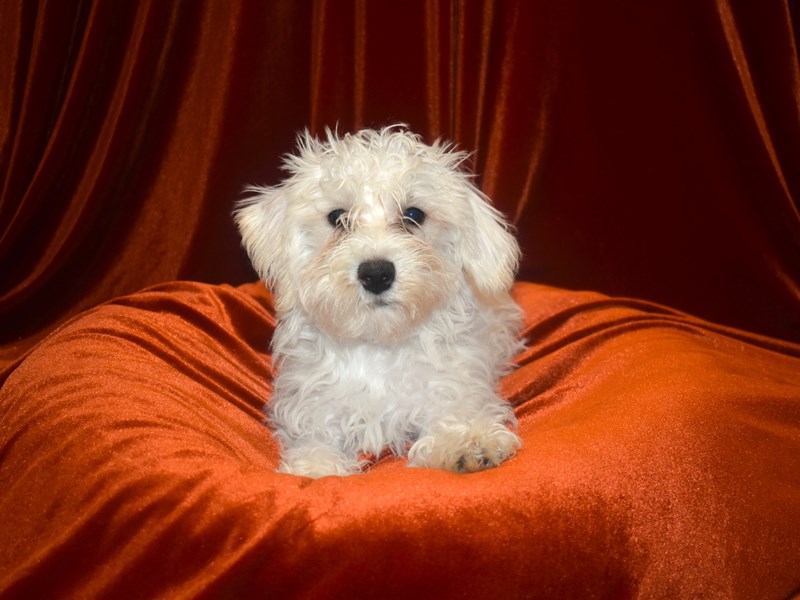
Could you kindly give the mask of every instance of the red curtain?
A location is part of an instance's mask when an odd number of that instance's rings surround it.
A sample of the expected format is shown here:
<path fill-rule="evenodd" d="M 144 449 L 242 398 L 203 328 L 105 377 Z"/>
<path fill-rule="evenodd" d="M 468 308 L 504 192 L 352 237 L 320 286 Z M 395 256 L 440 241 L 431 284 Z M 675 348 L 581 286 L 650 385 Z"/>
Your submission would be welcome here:
<path fill-rule="evenodd" d="M 652 2 L 575 0 L 354 2 L 333 1 L 86 2 L 1 0 L 0 9 L 0 339 L 7 364 L 68 316 L 117 295 L 173 278 L 238 283 L 253 278 L 229 215 L 244 184 L 277 182 L 281 154 L 291 150 L 296 130 L 338 125 L 340 131 L 403 121 L 429 139 L 445 136 L 471 152 L 481 186 L 515 222 L 525 254 L 520 279 L 650 299 L 724 323 L 796 341 L 800 339 L 800 81 L 795 4 L 786 0 L 737 0 Z"/>

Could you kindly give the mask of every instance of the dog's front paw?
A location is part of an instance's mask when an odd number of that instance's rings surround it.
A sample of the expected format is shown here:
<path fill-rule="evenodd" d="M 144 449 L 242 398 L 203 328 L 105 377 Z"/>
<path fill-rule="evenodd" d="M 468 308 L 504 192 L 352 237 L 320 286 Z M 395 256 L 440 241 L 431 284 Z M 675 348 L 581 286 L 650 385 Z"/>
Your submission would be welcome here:
<path fill-rule="evenodd" d="M 292 447 L 285 450 L 278 471 L 280 472 L 313 478 L 319 478 L 324 476 L 335 475 L 341 476 L 360 472 L 362 466 L 358 460 L 349 456 L 337 448 L 319 445 L 309 445 Z"/>
<path fill-rule="evenodd" d="M 484 427 L 460 423 L 449 423 L 438 426 L 429 434 L 418 439 L 409 450 L 409 466 L 419 466 L 437 468 L 460 473 L 470 473 L 494 467 L 514 455 L 521 446 L 521 439 L 505 423 L 493 423 Z"/>

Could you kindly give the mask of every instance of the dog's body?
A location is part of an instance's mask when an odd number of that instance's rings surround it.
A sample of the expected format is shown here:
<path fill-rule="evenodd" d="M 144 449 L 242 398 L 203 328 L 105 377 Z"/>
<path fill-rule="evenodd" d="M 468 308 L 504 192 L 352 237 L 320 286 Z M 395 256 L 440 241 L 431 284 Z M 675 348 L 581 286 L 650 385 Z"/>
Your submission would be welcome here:
<path fill-rule="evenodd" d="M 438 143 L 430 147 L 402 128 L 387 128 L 340 137 L 329 132 L 325 143 L 304 135 L 297 155 L 287 157 L 288 179 L 275 188 L 252 188 L 257 194 L 239 207 L 235 216 L 253 264 L 275 294 L 278 323 L 272 344 L 277 373 L 268 413 L 282 448 L 281 471 L 314 477 L 359 472 L 369 454 L 377 456 L 387 446 L 397 455 L 408 453 L 409 464 L 466 472 L 493 466 L 515 453 L 520 444 L 511 407 L 495 393 L 497 382 L 521 344 L 517 339 L 521 313 L 509 294 L 520 251 L 501 214 L 491 208 L 459 167 L 466 156 Z"/>

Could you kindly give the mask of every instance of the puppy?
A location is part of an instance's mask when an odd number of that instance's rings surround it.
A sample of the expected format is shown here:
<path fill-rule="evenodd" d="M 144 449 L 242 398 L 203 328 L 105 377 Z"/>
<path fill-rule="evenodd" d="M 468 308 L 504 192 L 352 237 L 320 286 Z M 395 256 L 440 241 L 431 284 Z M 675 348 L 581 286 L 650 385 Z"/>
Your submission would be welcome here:
<path fill-rule="evenodd" d="M 498 381 L 521 346 L 518 336 L 521 312 L 509 295 L 519 258 L 519 248 L 503 217 L 474 186 L 462 166 L 467 155 L 440 141 L 428 146 L 401 125 L 343 135 L 327 130 L 327 139 L 317 140 L 307 132 L 299 136 L 297 153 L 284 158 L 288 178 L 277 186 L 248 188 L 254 194 L 236 207 L 235 219 L 254 267 L 274 294 L 278 323 L 271 345 L 277 373 L 267 413 L 283 453 L 279 471 L 311 477 L 356 473 L 388 447 L 397 456 L 408 455 L 408 464 L 468 473 L 494 466 L 513 455 L 521 445 L 512 408 L 495 392 Z"/>

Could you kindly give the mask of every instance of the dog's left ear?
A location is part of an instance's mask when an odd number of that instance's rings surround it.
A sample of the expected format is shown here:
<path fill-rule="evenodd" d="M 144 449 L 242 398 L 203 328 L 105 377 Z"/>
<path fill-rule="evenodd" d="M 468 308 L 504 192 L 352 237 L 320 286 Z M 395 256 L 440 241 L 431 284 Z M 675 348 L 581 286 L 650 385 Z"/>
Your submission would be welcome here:
<path fill-rule="evenodd" d="M 491 298 L 507 292 L 512 286 L 520 260 L 520 251 L 518 243 L 510 231 L 511 227 L 501 213 L 490 205 L 489 201 L 471 182 L 467 182 L 467 203 L 471 214 L 467 220 L 472 222 L 462 234 L 461 251 L 464 269 L 470 282 L 480 297 Z"/>

